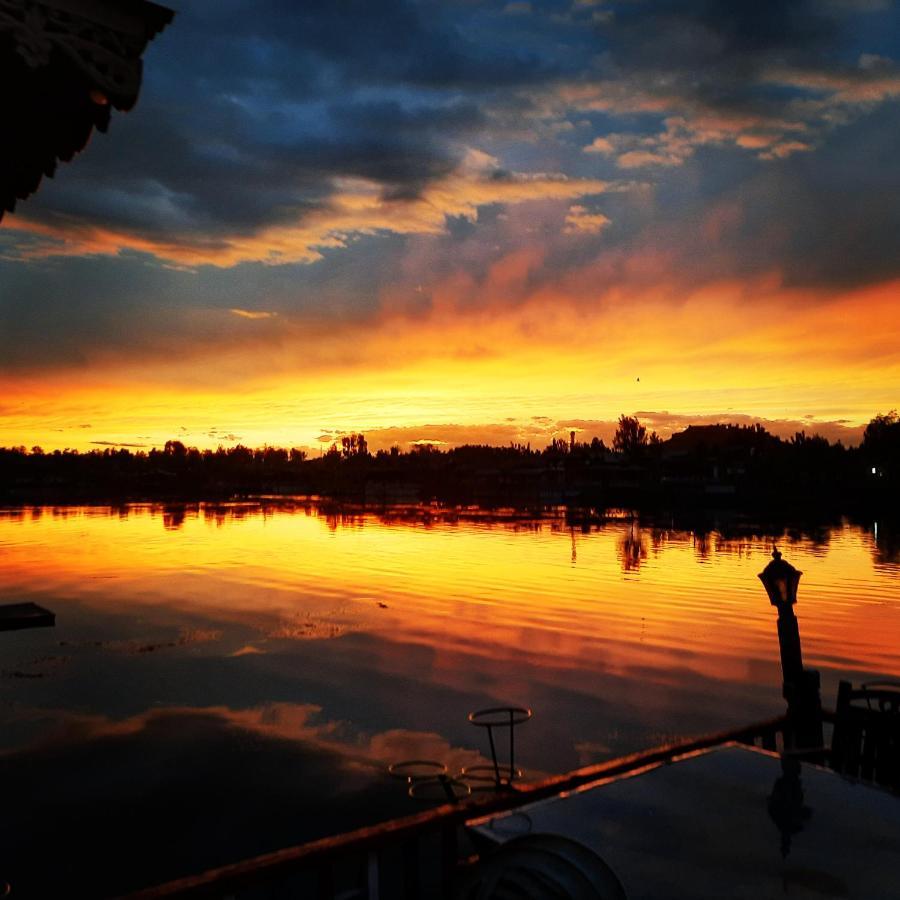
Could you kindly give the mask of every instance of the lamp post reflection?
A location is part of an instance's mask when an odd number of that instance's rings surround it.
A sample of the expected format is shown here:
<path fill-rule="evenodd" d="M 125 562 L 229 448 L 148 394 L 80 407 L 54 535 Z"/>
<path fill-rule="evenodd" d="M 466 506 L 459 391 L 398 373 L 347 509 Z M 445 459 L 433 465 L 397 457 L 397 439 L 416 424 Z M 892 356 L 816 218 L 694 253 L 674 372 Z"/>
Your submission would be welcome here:
<path fill-rule="evenodd" d="M 780 846 L 782 857 L 786 858 L 790 851 L 792 836 L 802 830 L 804 824 L 811 816 L 812 810 L 804 804 L 804 795 L 800 775 L 800 760 L 793 756 L 783 756 L 781 760 L 782 775 L 776 779 L 767 804 L 769 815 L 781 833 L 781 842 Z"/>

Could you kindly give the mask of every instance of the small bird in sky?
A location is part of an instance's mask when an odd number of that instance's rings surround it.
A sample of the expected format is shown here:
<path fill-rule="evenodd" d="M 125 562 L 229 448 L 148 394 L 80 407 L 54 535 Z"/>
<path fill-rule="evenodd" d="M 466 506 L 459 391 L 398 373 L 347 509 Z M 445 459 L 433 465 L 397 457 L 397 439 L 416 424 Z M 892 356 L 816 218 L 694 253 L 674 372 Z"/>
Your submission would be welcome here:
<path fill-rule="evenodd" d="M 637 377 L 636 380 L 638 382 L 640 382 L 640 377 Z"/>

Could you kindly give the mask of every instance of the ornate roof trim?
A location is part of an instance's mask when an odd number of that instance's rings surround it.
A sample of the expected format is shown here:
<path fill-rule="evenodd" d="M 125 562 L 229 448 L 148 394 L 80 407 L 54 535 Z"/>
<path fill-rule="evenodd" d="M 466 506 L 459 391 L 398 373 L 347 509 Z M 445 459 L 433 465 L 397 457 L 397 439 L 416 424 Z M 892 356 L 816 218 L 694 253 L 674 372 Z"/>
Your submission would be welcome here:
<path fill-rule="evenodd" d="M 25 198 L 36 189 L 43 175 L 53 176 L 58 160 L 69 160 L 86 145 L 94 126 L 105 132 L 111 106 L 125 112 L 133 107 L 138 97 L 142 78 L 142 55 L 148 43 L 173 20 L 174 11 L 146 0 L 0 0 L 0 69 L 16 87 L 16 95 L 0 100 L 0 110 L 12 139 L 0 152 L 0 218 L 4 209 L 14 211 L 16 200 Z"/>

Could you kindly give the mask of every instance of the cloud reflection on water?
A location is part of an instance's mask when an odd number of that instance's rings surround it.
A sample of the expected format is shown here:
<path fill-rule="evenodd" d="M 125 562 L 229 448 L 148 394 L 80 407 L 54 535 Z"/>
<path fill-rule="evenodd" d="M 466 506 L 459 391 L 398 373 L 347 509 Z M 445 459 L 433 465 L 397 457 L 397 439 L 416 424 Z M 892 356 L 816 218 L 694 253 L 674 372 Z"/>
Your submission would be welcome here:
<path fill-rule="evenodd" d="M 7 814 L 0 829 L 4 850 L 4 873 L 21 897 L 61 896 L 77 884 L 80 895 L 101 896 L 158 881 L 420 808 L 406 797 L 404 785 L 385 775 L 388 762 L 419 756 L 446 760 L 452 766 L 484 761 L 476 751 L 450 747 L 439 735 L 394 730 L 359 740 L 343 723 L 321 721 L 315 705 L 275 704 L 255 709 L 233 710 L 225 707 L 152 709 L 123 720 L 63 711 L 55 731 L 33 745 L 0 758 Z M 52 848 L 54 866 L 41 865 L 47 846 Z"/>

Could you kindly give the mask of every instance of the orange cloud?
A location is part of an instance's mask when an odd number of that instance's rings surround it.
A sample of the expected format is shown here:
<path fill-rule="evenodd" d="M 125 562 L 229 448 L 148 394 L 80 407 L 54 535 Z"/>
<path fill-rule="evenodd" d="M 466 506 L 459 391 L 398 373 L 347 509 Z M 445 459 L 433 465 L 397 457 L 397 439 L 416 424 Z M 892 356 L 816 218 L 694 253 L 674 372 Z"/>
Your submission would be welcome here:
<path fill-rule="evenodd" d="M 765 159 L 777 159 L 785 158 L 796 152 L 807 152 L 813 149 L 811 145 L 807 143 L 798 141 L 784 141 L 784 142 L 773 144 L 771 148 L 760 154 L 760 158 Z"/>
<path fill-rule="evenodd" d="M 269 264 L 308 263 L 320 259 L 323 249 L 345 247 L 358 236 L 379 233 L 442 235 L 448 218 L 457 217 L 475 221 L 480 206 L 492 204 L 516 204 L 539 200 L 570 200 L 606 192 L 619 186 L 595 179 L 570 178 L 557 173 L 504 173 L 497 158 L 471 148 L 454 174 L 430 183 L 419 196 L 411 199 L 394 199 L 385 195 L 380 183 L 357 178 L 335 178 L 327 205 L 291 224 L 268 227 L 254 234 L 204 238 L 191 233 L 164 239 L 94 225 L 72 218 L 43 222 L 21 215 L 9 218 L 13 229 L 44 240 L 32 241 L 18 249 L 20 259 L 60 256 L 113 255 L 125 250 L 148 253 L 171 264 L 192 267 L 203 265 L 228 267 L 252 260 Z"/>
<path fill-rule="evenodd" d="M 277 317 L 277 313 L 269 311 L 254 311 L 237 308 L 233 308 L 229 311 L 234 315 L 243 318 L 253 320 L 259 320 Z"/>
<path fill-rule="evenodd" d="M 596 153 L 606 155 L 610 155 L 615 152 L 615 148 L 611 140 L 605 137 L 596 137 L 591 143 L 583 148 L 584 152 L 589 153 Z"/>
<path fill-rule="evenodd" d="M 852 105 L 872 105 L 900 96 L 900 71 L 886 66 L 863 66 L 857 69 L 830 70 L 777 67 L 767 70 L 763 77 L 763 81 L 807 90 L 827 95 L 832 103 Z"/>
<path fill-rule="evenodd" d="M 595 235 L 611 224 L 611 220 L 605 215 L 598 213 L 590 213 L 585 206 L 577 205 L 572 205 L 566 217 L 564 231 L 569 234 L 586 233 Z"/>
<path fill-rule="evenodd" d="M 603 112 L 615 115 L 669 115 L 660 134 L 614 133 L 597 136 L 582 150 L 587 153 L 616 156 L 619 167 L 625 169 L 659 166 L 679 166 L 702 145 L 731 145 L 759 152 L 760 159 L 771 160 L 814 149 L 814 142 L 792 139 L 796 134 L 820 135 L 828 125 L 844 124 L 854 112 L 900 96 L 900 74 L 890 61 L 872 54 L 863 54 L 856 69 L 817 69 L 782 66 L 768 68 L 757 78 L 760 83 L 803 89 L 818 96 L 784 102 L 781 113 L 765 114 L 710 108 L 687 87 L 679 87 L 677 79 L 653 80 L 635 76 L 556 86 L 553 91 L 536 92 L 531 98 L 536 119 L 562 120 L 571 115 L 586 112 Z"/>
<path fill-rule="evenodd" d="M 803 122 L 738 113 L 713 113 L 694 110 L 664 119 L 664 130 L 656 134 L 647 135 L 626 133 L 613 133 L 596 139 L 584 151 L 616 155 L 617 166 L 624 169 L 640 168 L 648 166 L 679 166 L 691 157 L 699 146 L 731 144 L 744 149 L 768 151 L 760 154 L 760 159 L 783 158 L 795 151 L 812 149 L 811 145 L 785 139 L 783 135 L 806 132 L 807 128 Z"/>
<path fill-rule="evenodd" d="M 752 133 L 738 135 L 735 142 L 738 146 L 747 149 L 752 149 L 757 150 L 766 148 L 772 145 L 777 139 L 774 135 L 770 134 Z"/>

